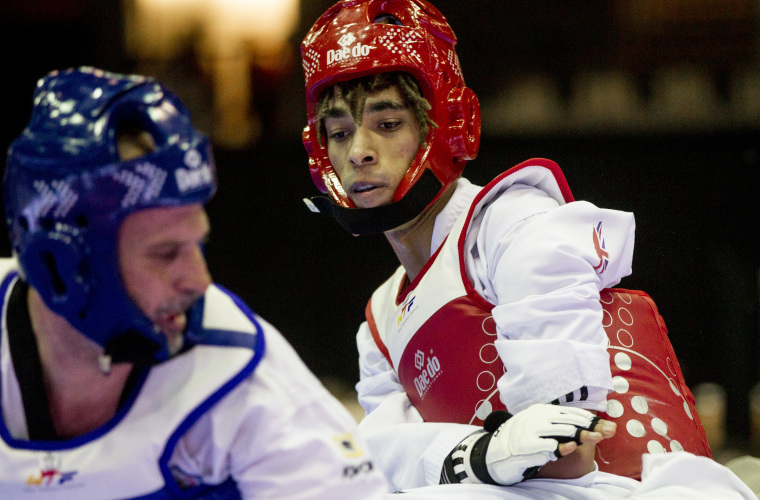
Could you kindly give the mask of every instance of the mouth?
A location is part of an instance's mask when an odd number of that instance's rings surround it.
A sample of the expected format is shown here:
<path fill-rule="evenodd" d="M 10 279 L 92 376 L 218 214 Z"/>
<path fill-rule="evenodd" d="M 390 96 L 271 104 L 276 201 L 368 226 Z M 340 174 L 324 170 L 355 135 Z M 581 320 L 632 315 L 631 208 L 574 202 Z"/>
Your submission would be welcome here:
<path fill-rule="evenodd" d="M 175 333 L 182 334 L 187 326 L 187 313 L 196 302 L 199 297 L 194 294 L 181 296 L 166 302 L 155 310 L 153 317 L 154 324 L 165 334 Z"/>
<path fill-rule="evenodd" d="M 187 325 L 187 315 L 183 312 L 172 312 L 164 311 L 158 315 L 154 322 L 156 326 L 165 337 L 171 354 L 174 354 L 180 350 L 183 344 L 183 337 L 185 329 Z"/>
<path fill-rule="evenodd" d="M 156 324 L 164 334 L 170 335 L 171 334 L 179 334 L 183 333 L 187 322 L 186 314 L 182 311 L 166 311 L 159 313 L 155 321 Z"/>
<path fill-rule="evenodd" d="M 351 187 L 351 192 L 358 194 L 366 193 L 374 190 L 381 186 L 372 183 L 366 182 L 355 182 Z"/>
<path fill-rule="evenodd" d="M 349 191 L 351 199 L 358 208 L 370 208 L 382 205 L 390 202 L 392 194 L 388 188 L 388 186 L 384 181 L 357 181 L 352 184 Z"/>

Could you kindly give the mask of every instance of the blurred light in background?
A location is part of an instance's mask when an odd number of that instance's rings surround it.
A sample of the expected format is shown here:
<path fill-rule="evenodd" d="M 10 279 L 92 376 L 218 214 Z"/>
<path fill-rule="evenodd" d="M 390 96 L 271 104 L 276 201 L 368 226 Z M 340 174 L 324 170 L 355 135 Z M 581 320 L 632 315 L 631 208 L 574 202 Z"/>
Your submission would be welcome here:
<path fill-rule="evenodd" d="M 259 136 L 260 125 L 253 113 L 251 104 L 255 88 L 252 68 L 259 68 L 262 75 L 276 75 L 287 70 L 289 38 L 297 27 L 300 9 L 298 0 L 125 0 L 125 51 L 146 67 L 148 74 L 161 73 L 155 69 L 165 67 L 189 52 L 194 55 L 201 70 L 210 80 L 212 88 L 213 126 L 212 135 L 218 145 L 232 149 L 248 147 Z"/>

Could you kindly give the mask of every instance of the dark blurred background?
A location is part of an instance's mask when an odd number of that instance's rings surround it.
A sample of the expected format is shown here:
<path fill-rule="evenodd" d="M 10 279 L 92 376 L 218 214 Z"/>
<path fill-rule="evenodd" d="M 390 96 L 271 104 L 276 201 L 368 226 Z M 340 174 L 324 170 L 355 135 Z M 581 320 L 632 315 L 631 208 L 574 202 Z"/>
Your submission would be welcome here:
<path fill-rule="evenodd" d="M 479 158 L 468 166 L 465 175 L 482 184 L 507 168 L 530 157 L 548 157 L 561 164 L 576 198 L 636 213 L 637 237 L 633 274 L 621 286 L 646 290 L 659 306 L 689 385 L 718 382 L 728 394 L 728 441 L 741 447 L 750 437 L 748 393 L 757 380 L 760 334 L 758 311 L 760 141 L 760 4 L 753 0 L 591 0 L 562 2 L 545 0 L 438 0 L 433 3 L 445 14 L 459 38 L 459 55 L 467 83 L 479 95 L 483 109 L 483 139 Z M 0 56 L 6 101 L 0 135 L 3 152 L 29 119 L 34 82 L 49 70 L 83 65 L 156 76 L 175 90 L 191 108 L 197 125 L 213 137 L 221 186 L 208 208 L 214 229 L 207 255 L 216 280 L 237 293 L 283 332 L 318 376 L 352 385 L 358 377 L 354 336 L 370 294 L 396 267 L 396 259 L 382 236 L 353 238 L 331 221 L 309 213 L 300 199 L 317 194 L 308 174 L 300 134 L 305 118 L 298 46 L 309 27 L 333 0 L 4 0 L 0 5 Z M 10 254 L 4 232 L 1 249 Z"/>

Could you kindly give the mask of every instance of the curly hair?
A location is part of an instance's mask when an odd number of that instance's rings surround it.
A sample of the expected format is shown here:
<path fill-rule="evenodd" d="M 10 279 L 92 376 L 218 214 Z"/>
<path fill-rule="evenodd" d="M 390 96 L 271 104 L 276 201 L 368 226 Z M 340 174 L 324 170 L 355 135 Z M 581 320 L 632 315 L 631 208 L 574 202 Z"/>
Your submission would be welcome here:
<path fill-rule="evenodd" d="M 317 118 L 319 122 L 318 139 L 321 144 L 326 134 L 324 121 L 329 109 L 329 101 L 334 98 L 340 98 L 346 101 L 355 122 L 360 124 L 367 95 L 384 90 L 393 86 L 397 86 L 406 107 L 412 110 L 420 126 L 420 144 L 425 145 L 425 138 L 430 127 L 438 127 L 429 116 L 431 106 L 428 100 L 424 98 L 417 80 L 409 74 L 404 72 L 388 72 L 363 77 L 336 84 L 326 89 L 321 95 L 317 112 Z"/>

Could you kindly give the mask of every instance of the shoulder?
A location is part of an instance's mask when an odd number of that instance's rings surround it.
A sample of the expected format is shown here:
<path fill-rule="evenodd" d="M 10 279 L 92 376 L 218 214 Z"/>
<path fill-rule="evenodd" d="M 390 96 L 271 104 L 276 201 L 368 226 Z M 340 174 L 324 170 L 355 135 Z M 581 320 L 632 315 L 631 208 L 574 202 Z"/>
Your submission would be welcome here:
<path fill-rule="evenodd" d="M 493 241 L 500 240 L 524 222 L 537 216 L 548 213 L 562 206 L 557 200 L 538 187 L 520 183 L 507 185 L 499 184 L 488 186 L 482 190 L 477 199 L 466 229 L 469 239 L 476 237 L 483 243 L 487 243 L 485 239 Z"/>
<path fill-rule="evenodd" d="M 506 218 L 507 225 L 511 225 L 537 214 L 544 213 L 561 206 L 559 202 L 544 191 L 534 186 L 519 184 L 514 184 L 501 190 L 493 190 L 486 194 L 486 202 L 482 211 L 485 216 Z"/>
<path fill-rule="evenodd" d="M 333 407 L 332 396 L 305 364 L 295 349 L 279 330 L 263 318 L 248 309 L 249 321 L 258 329 L 256 335 L 264 340 L 259 344 L 261 351 L 261 357 L 255 367 L 230 395 L 230 404 L 247 413 L 253 411 L 262 416 L 267 414 L 274 420 L 279 419 L 283 421 L 301 413 L 303 409 L 315 405 L 325 405 Z"/>
<path fill-rule="evenodd" d="M 206 345 L 221 345 L 250 348 L 259 351 L 260 360 L 244 385 L 248 386 L 247 390 L 266 391 L 280 398 L 287 398 L 297 403 L 322 390 L 321 384 L 310 371 L 295 350 L 278 329 L 256 313 L 241 299 L 233 293 L 218 285 L 212 285 L 204 296 L 203 317 L 203 333 L 199 343 Z"/>
<path fill-rule="evenodd" d="M 569 186 L 559 165 L 550 160 L 539 158 L 525 161 L 499 175 L 480 191 L 473 202 L 472 213 L 473 220 L 480 218 L 483 222 L 472 226 L 502 236 L 528 219 L 532 221 L 544 220 L 550 226 L 588 217 L 599 218 L 598 213 L 606 211 L 584 201 L 575 201 Z M 542 214 L 552 214 L 548 218 L 534 217 Z"/>
<path fill-rule="evenodd" d="M 196 426 L 207 430 L 217 436 L 227 436 L 219 439 L 233 446 L 232 438 L 236 434 L 261 445 L 285 429 L 312 425 L 316 427 L 324 426 L 326 422 L 335 422 L 340 430 L 355 424 L 349 413 L 332 395 L 309 369 L 289 342 L 274 326 L 241 303 L 245 310 L 247 321 L 238 319 L 236 325 L 245 325 L 246 321 L 257 328 L 255 337 L 264 340 L 253 348 L 248 359 L 260 358 L 252 362 L 255 367 L 241 371 L 228 383 L 235 383 L 227 394 L 211 407 L 202 420 L 211 425 L 210 429 L 204 425 Z M 197 347 L 206 352 L 198 360 L 208 359 L 221 345 L 234 347 L 226 356 L 232 360 L 243 351 L 248 351 L 250 346 L 242 345 L 238 341 L 228 344 L 211 342 Z M 246 333 L 239 330 L 235 332 L 223 332 L 219 335 Z"/>
<path fill-rule="evenodd" d="M 207 482 L 219 482 L 231 473 L 246 498 L 254 491 L 269 498 L 268 492 L 280 494 L 305 485 L 324 485 L 342 477 L 344 469 L 360 459 L 349 458 L 343 444 L 357 426 L 349 412 L 327 390 L 305 365 L 291 345 L 278 330 L 264 319 L 254 314 L 252 319 L 260 328 L 259 334 L 266 338 L 266 348 L 255 370 L 238 383 L 236 387 L 198 420 L 181 439 L 176 456 L 191 472 L 210 476 Z M 283 462 L 293 465 L 283 469 Z M 297 459 L 309 456 L 307 461 Z"/>
<path fill-rule="evenodd" d="M 500 235 L 505 234 L 521 221 L 561 206 L 574 200 L 560 166 L 550 160 L 538 158 L 525 161 L 501 173 L 474 195 L 467 213 L 467 231 L 476 233 L 483 230 Z"/>

